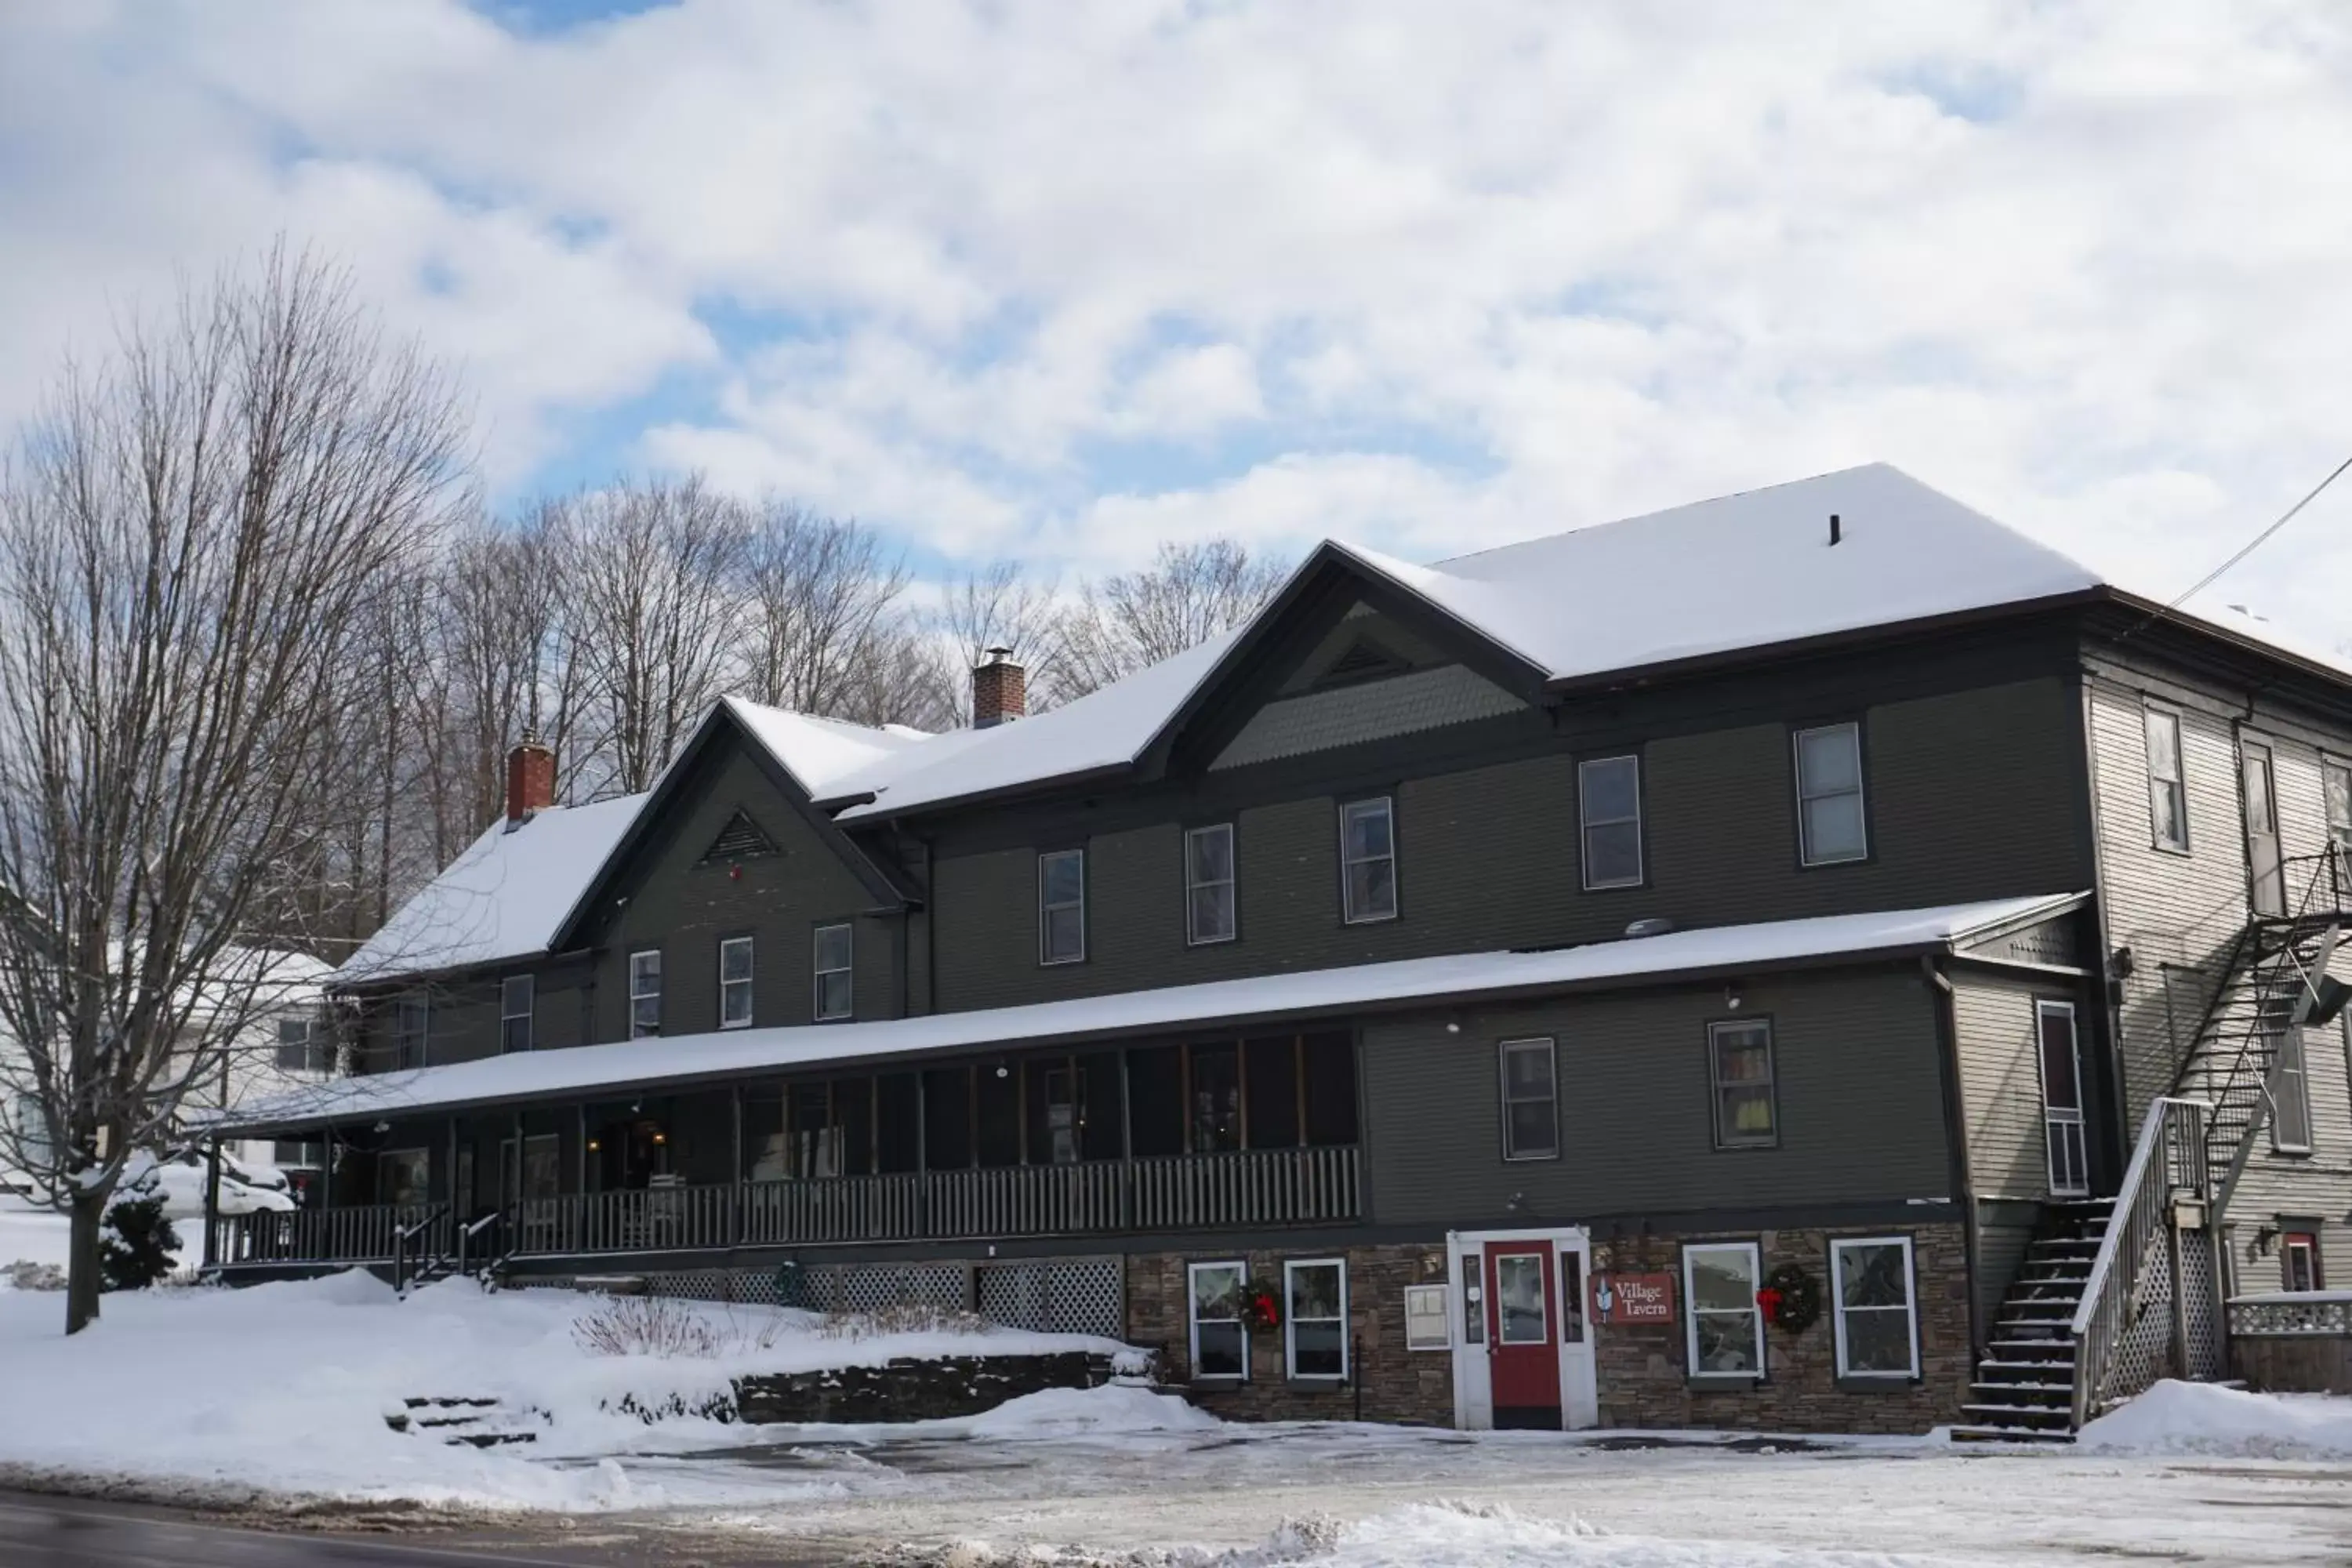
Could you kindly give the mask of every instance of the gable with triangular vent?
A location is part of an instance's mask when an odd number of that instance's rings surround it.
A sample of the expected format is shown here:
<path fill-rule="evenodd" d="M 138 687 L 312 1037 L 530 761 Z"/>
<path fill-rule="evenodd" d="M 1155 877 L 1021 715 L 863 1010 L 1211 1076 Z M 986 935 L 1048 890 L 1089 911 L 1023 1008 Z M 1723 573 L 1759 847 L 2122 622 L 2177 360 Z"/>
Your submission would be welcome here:
<path fill-rule="evenodd" d="M 701 858 L 702 864 L 734 863 L 780 852 L 776 842 L 740 807 L 734 811 Z"/>

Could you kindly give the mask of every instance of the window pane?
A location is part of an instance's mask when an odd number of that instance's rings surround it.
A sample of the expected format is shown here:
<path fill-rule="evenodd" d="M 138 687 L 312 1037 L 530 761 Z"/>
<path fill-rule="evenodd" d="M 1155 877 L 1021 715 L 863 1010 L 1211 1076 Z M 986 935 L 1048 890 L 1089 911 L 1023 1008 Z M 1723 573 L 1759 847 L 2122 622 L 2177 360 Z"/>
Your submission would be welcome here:
<path fill-rule="evenodd" d="M 1389 804 L 1385 801 L 1353 803 L 1345 808 L 1345 844 L 1347 857 L 1350 861 L 1390 855 L 1392 845 Z"/>
<path fill-rule="evenodd" d="M 1190 879 L 1196 884 L 1229 880 L 1233 878 L 1233 839 L 1231 826 L 1222 826 L 1193 830 L 1187 835 Z"/>
<path fill-rule="evenodd" d="M 506 978 L 502 984 L 502 1012 L 508 1016 L 528 1013 L 532 1004 L 532 977 L 524 975 Z"/>
<path fill-rule="evenodd" d="M 1840 1245 L 1838 1259 L 1842 1303 L 1850 1308 L 1902 1308 L 1908 1304 L 1908 1281 L 1903 1247 L 1890 1243 L 1867 1245 Z"/>
<path fill-rule="evenodd" d="M 1341 1269 L 1338 1263 L 1297 1266 L 1289 1271 L 1290 1315 L 1293 1319 L 1336 1318 L 1340 1315 Z"/>
<path fill-rule="evenodd" d="M 1549 1099 L 1552 1093 L 1553 1071 L 1553 1051 L 1548 1043 L 1507 1047 L 1505 1051 L 1506 1082 L 1514 1100 L 1528 1097 Z"/>
<path fill-rule="evenodd" d="M 1557 1153 L 1557 1140 L 1552 1101 L 1543 1100 L 1516 1101 L 1509 1107 L 1508 1126 L 1510 1146 L 1507 1152 L 1512 1157 L 1543 1157 Z"/>
<path fill-rule="evenodd" d="M 2352 768 L 2329 763 L 2324 770 L 2326 819 L 2333 837 L 2339 843 L 2352 842 Z"/>
<path fill-rule="evenodd" d="M 820 970 L 847 970 L 851 965 L 851 928 L 845 924 L 819 928 L 815 934 L 815 966 Z"/>
<path fill-rule="evenodd" d="M 2154 837 L 2159 844 L 2174 847 L 2186 847 L 2185 809 L 2181 788 L 2178 783 L 2159 780 L 2153 784 L 2151 801 L 2154 816 Z"/>
<path fill-rule="evenodd" d="M 1638 883 L 1643 878 L 1640 824 L 1630 821 L 1589 827 L 1585 833 L 1586 861 L 1585 880 L 1591 886 Z"/>
<path fill-rule="evenodd" d="M 1193 1269 L 1192 1277 L 1193 1317 L 1202 1320 L 1228 1318 L 1238 1319 L 1242 1313 L 1244 1276 L 1241 1268 L 1231 1266 L 1210 1266 Z"/>
<path fill-rule="evenodd" d="M 633 992 L 659 991 L 662 956 L 657 950 L 633 953 L 630 959 L 630 978 Z"/>
<path fill-rule="evenodd" d="M 1394 877 L 1392 862 L 1383 859 L 1356 863 L 1349 868 L 1349 918 L 1359 920 L 1384 917 L 1394 913 Z"/>
<path fill-rule="evenodd" d="M 1723 1112 L 1722 1127 L 1727 1139 L 1767 1139 L 1773 1133 L 1772 1104 L 1769 1089 L 1736 1088 L 1721 1090 Z"/>
<path fill-rule="evenodd" d="M 1859 790 L 1861 784 L 1858 730 L 1849 725 L 1802 732 L 1799 738 L 1801 776 L 1804 794 L 1809 796 Z"/>
<path fill-rule="evenodd" d="M 1345 1323 L 1337 1321 L 1312 1322 L 1296 1317 L 1291 1324 L 1294 1372 L 1297 1376 L 1342 1376 L 1345 1372 Z"/>
<path fill-rule="evenodd" d="M 1727 1084 L 1764 1082 L 1770 1078 L 1770 1066 L 1768 1038 L 1759 1030 L 1745 1029 L 1731 1030 L 1718 1031 L 1717 1078 Z"/>
<path fill-rule="evenodd" d="M 1079 911 L 1075 907 L 1048 910 L 1045 914 L 1045 956 L 1050 963 L 1076 960 L 1082 954 L 1082 928 Z"/>
<path fill-rule="evenodd" d="M 1234 934 L 1234 889 L 1231 883 L 1193 888 L 1190 896 L 1190 934 L 1195 942 L 1227 940 Z"/>
<path fill-rule="evenodd" d="M 1542 1343 L 1548 1340 L 1549 1332 L 1545 1305 L 1542 1258 L 1538 1255 L 1506 1255 L 1495 1259 L 1500 1342 L 1507 1344 Z"/>
<path fill-rule="evenodd" d="M 1690 1255 L 1689 1273 L 1693 1309 L 1702 1311 L 1753 1310 L 1756 1289 L 1749 1253 L 1745 1250 L 1694 1250 Z"/>
<path fill-rule="evenodd" d="M 1855 1373 L 1908 1373 L 1912 1369 L 1908 1313 L 1899 1307 L 1894 1310 L 1853 1310 L 1846 1314 L 1844 1328 L 1848 1371 Z"/>
<path fill-rule="evenodd" d="M 1049 905 L 1076 903 L 1083 894 L 1083 852 L 1065 851 L 1041 857 L 1041 881 L 1044 901 Z"/>
<path fill-rule="evenodd" d="M 2150 711 L 2146 717 L 2145 723 L 2149 770 L 2152 775 L 2161 780 L 2178 780 L 2180 776 L 2178 721 L 2173 715 Z"/>
<path fill-rule="evenodd" d="M 632 1000 L 632 1033 L 635 1036 L 657 1035 L 660 1025 L 660 997 L 656 994 L 651 996 L 639 995 Z"/>
<path fill-rule="evenodd" d="M 820 976 L 818 984 L 818 1016 L 828 1019 L 848 1016 L 853 1009 L 851 976 L 847 971 L 835 971 Z M 748 1016 L 748 990 L 746 998 Z"/>
<path fill-rule="evenodd" d="M 2043 1008 L 2039 1013 L 2043 1091 L 2047 1106 L 2074 1110 L 2082 1106 L 2076 1077 L 2077 1066 L 2073 1015 L 2068 1009 Z"/>
<path fill-rule="evenodd" d="M 2291 1027 L 2281 1030 L 2275 1037 L 2276 1058 L 2273 1086 L 2274 1107 L 2273 1142 L 2279 1148 L 2293 1150 L 2307 1149 L 2311 1142 L 2310 1112 L 2305 1069 L 2303 1036 L 2301 1029 Z"/>
<path fill-rule="evenodd" d="M 735 939 L 721 942 L 720 952 L 721 979 L 725 981 L 748 981 L 752 975 L 753 946 L 749 939 Z"/>
<path fill-rule="evenodd" d="M 1815 861 L 1861 858 L 1866 852 L 1861 796 L 1855 793 L 1808 800 L 1803 804 L 1807 858 Z"/>
<path fill-rule="evenodd" d="M 1697 1361 L 1696 1371 L 1707 1373 L 1755 1373 L 1755 1310 L 1751 1308 L 1745 1311 L 1699 1312 L 1694 1318 Z"/>
<path fill-rule="evenodd" d="M 1580 766 L 1582 819 L 1587 823 L 1622 821 L 1636 816 L 1639 809 L 1638 761 L 1631 756 L 1584 763 Z"/>
<path fill-rule="evenodd" d="M 1197 1327 L 1199 1352 L 1194 1373 L 1198 1376 L 1243 1376 L 1246 1370 L 1244 1329 L 1238 1321 L 1221 1322 L 1202 1322 Z"/>

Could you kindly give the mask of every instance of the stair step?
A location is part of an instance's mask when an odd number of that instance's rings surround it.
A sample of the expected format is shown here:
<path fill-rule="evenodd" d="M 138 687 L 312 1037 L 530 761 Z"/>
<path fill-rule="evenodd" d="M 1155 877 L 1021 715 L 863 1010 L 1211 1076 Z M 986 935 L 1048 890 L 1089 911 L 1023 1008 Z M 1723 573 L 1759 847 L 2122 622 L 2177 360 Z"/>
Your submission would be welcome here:
<path fill-rule="evenodd" d="M 2000 1394 L 2013 1394 L 2034 1397 L 2052 1395 L 2063 1397 L 2071 1404 L 2073 1383 L 1979 1381 L 1971 1383 L 1971 1389 Z"/>
<path fill-rule="evenodd" d="M 2072 1340 L 2062 1337 L 2046 1338 L 2002 1339 L 1990 1342 L 1988 1348 L 1995 1352 L 2007 1352 L 2026 1353 L 1997 1356 L 2001 1362 L 2036 1363 L 2063 1361 L 2064 1364 L 2073 1364 L 2075 1352 Z"/>
<path fill-rule="evenodd" d="M 2075 1435 L 2071 1431 L 2039 1428 L 2011 1427 L 1985 1425 L 1966 1425 L 1950 1427 L 1948 1433 L 1954 1442 L 1978 1443 L 2073 1444 Z"/>
<path fill-rule="evenodd" d="M 2034 1405 L 1971 1402 L 1961 1405 L 1962 1413 L 1983 1419 L 1989 1425 L 2011 1424 L 2044 1430 L 2053 1423 L 2070 1425 L 2072 1418 L 2071 1405 L 2053 1408 Z"/>
<path fill-rule="evenodd" d="M 1979 1363 L 1979 1371 L 1996 1371 L 2018 1373 L 2064 1373 L 2071 1375 L 2074 1363 L 2069 1360 L 2023 1360 L 1987 1359 Z"/>

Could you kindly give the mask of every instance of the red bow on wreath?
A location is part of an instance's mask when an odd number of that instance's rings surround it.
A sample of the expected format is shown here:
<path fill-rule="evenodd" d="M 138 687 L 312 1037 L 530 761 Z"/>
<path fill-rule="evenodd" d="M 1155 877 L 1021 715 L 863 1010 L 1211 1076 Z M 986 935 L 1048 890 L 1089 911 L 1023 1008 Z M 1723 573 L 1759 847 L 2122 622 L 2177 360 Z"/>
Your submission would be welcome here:
<path fill-rule="evenodd" d="M 1759 1290 L 1756 1295 L 1756 1300 L 1767 1321 L 1778 1323 L 1780 1320 L 1780 1309 L 1783 1299 L 1783 1292 L 1769 1286 Z"/>
<path fill-rule="evenodd" d="M 1262 1329 L 1271 1330 L 1279 1327 L 1281 1319 L 1277 1298 L 1271 1290 L 1259 1289 L 1249 1297 L 1249 1310 L 1254 1325 Z"/>

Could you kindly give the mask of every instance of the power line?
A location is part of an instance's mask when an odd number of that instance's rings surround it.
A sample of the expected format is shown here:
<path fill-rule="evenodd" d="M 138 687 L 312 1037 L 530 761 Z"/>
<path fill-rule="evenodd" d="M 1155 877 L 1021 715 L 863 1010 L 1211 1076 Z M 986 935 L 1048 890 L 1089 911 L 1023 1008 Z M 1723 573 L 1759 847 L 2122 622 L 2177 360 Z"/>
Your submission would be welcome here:
<path fill-rule="evenodd" d="M 2284 528 L 2352 467 L 2352 456 L 2348 456 L 2322 480 L 2260 533 L 2202 578 L 2118 637 L 2118 641 L 2137 633 L 2148 625 L 2179 609 L 2185 602 L 2212 584 Z"/>

